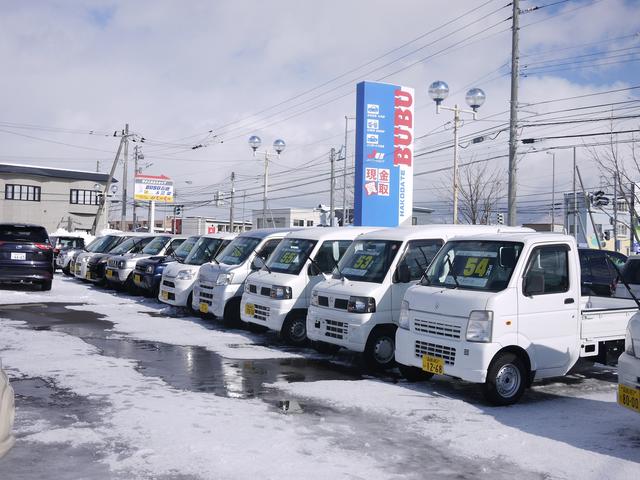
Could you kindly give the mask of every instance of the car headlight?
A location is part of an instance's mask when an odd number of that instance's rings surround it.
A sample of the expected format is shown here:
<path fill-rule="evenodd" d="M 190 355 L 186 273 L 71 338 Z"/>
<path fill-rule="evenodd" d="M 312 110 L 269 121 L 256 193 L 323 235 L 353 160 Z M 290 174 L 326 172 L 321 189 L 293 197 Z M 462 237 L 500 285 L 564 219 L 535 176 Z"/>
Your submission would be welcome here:
<path fill-rule="evenodd" d="M 176 278 L 178 280 L 189 280 L 193 279 L 196 274 L 197 273 L 192 270 L 181 270 L 177 273 Z"/>
<path fill-rule="evenodd" d="M 348 302 L 347 309 L 349 312 L 360 313 L 373 313 L 376 309 L 376 305 L 374 297 L 369 297 L 351 296 Z"/>
<path fill-rule="evenodd" d="M 154 266 L 152 265 L 150 265 L 146 267 L 146 273 L 153 273 L 154 271 Z"/>
<path fill-rule="evenodd" d="M 216 285 L 218 286 L 231 284 L 233 277 L 233 273 L 220 273 L 217 278 L 216 281 Z"/>
<path fill-rule="evenodd" d="M 631 356 L 635 356 L 633 341 L 631 333 L 631 329 L 628 327 L 626 331 L 625 340 L 625 352 Z"/>
<path fill-rule="evenodd" d="M 117 267 L 118 269 L 122 269 L 125 268 L 127 262 L 124 260 L 120 260 L 119 262 L 118 260 Z"/>
<path fill-rule="evenodd" d="M 473 342 L 482 342 L 487 343 L 491 341 L 492 333 L 493 312 L 484 310 L 476 310 L 470 312 L 465 340 Z"/>
<path fill-rule="evenodd" d="M 318 293 L 315 291 L 313 291 L 311 297 L 310 305 L 318 306 L 319 305 L 318 300 Z"/>
<path fill-rule="evenodd" d="M 409 318 L 409 302 L 404 300 L 401 302 L 401 306 L 399 316 L 399 326 L 400 328 L 408 330 L 410 325 Z"/>
<path fill-rule="evenodd" d="M 278 286 L 274 285 L 271 288 L 270 298 L 275 299 L 292 299 L 292 291 L 291 287 L 283 286 Z"/>

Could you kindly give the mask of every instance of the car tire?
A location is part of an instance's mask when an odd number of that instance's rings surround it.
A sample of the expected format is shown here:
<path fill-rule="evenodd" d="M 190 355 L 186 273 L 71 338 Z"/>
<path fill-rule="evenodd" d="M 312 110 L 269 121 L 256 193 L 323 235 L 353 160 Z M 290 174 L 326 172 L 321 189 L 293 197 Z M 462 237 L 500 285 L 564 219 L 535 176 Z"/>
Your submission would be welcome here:
<path fill-rule="evenodd" d="M 524 363 L 518 355 L 510 352 L 505 352 L 498 355 L 492 362 L 487 373 L 487 378 L 484 385 L 483 392 L 486 400 L 493 405 L 502 406 L 510 405 L 516 403 L 524 393 L 528 383 L 528 373 Z"/>
<path fill-rule="evenodd" d="M 396 329 L 394 326 L 386 325 L 377 327 L 370 334 L 365 347 L 364 354 L 364 359 L 365 365 L 368 369 L 376 371 L 389 369 L 395 366 L 395 333 Z"/>
<path fill-rule="evenodd" d="M 41 283 L 41 291 L 50 291 L 52 286 L 52 281 L 50 280 L 46 280 Z"/>
<path fill-rule="evenodd" d="M 285 319 L 280 334 L 281 338 L 286 341 L 286 342 L 296 346 L 302 346 L 306 345 L 308 341 L 306 331 L 306 315 L 302 313 L 294 313 Z"/>
<path fill-rule="evenodd" d="M 62 268 L 62 273 L 63 271 L 64 275 L 73 277 L 73 275 L 68 267 L 64 267 L 66 268 Z"/>
<path fill-rule="evenodd" d="M 412 383 L 415 382 L 427 381 L 431 379 L 434 374 L 423 370 L 417 367 L 409 366 L 398 364 L 398 367 L 403 378 Z"/>
<path fill-rule="evenodd" d="M 228 301 L 225 307 L 223 315 L 223 319 L 226 324 L 233 326 L 238 326 L 241 320 L 240 311 L 241 297 L 235 297 Z"/>

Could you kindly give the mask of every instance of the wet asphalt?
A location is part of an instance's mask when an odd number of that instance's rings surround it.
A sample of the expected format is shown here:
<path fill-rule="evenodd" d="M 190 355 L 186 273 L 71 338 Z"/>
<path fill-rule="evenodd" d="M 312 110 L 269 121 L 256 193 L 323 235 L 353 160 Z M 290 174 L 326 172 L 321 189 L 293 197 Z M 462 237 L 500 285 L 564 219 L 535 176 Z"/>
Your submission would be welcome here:
<path fill-rule="evenodd" d="M 113 332 L 113 324 L 87 306 L 82 310 L 67 308 L 78 304 L 60 302 L 0 306 L 0 317 L 25 322 L 25 328 L 56 331 L 77 337 L 99 349 L 102 355 L 133 360 L 143 375 L 160 378 L 169 385 L 177 389 L 208 393 L 237 399 L 258 398 L 284 414 L 296 414 L 301 425 L 312 428 L 322 422 L 322 435 L 344 448 L 357 454 L 364 452 L 388 464 L 390 476 L 406 478 L 427 478 L 433 475 L 443 479 L 490 478 L 542 478 L 536 474 L 525 472 L 504 460 L 486 461 L 455 457 L 446 449 L 426 444 L 424 438 L 411 433 L 392 419 L 365 413 L 358 409 L 341 409 L 292 397 L 266 385 L 279 381 L 300 382 L 324 380 L 355 380 L 369 376 L 361 367 L 358 357 L 347 352 L 334 356 L 321 356 L 309 350 L 305 358 L 246 360 L 227 359 L 205 348 L 136 340 Z M 68 445 L 21 442 L 19 436 L 17 444 L 0 463 L 0 479 L 42 479 L 44 464 L 48 478 L 65 479 L 87 478 L 96 479 L 130 478 L 110 471 L 104 460 L 105 453 Z M 63 427 L 79 422 L 98 425 L 108 405 L 82 397 L 58 387 L 47 379 L 35 378 L 16 378 L 11 381 L 16 394 L 17 415 L 16 422 L 21 424 L 22 437 L 37 429 L 39 420 L 44 418 L 54 426 Z M 400 381 L 397 372 L 390 371 L 377 378 L 394 383 Z M 193 477 L 176 474 L 169 477 L 153 477 L 189 480 Z M 215 322 L 208 322 L 208 329 L 225 329 Z M 204 322 L 197 317 L 185 317 L 185 321 Z M 124 452 L 131 447 L 115 445 Z M 268 337 L 269 342 L 278 340 Z"/>

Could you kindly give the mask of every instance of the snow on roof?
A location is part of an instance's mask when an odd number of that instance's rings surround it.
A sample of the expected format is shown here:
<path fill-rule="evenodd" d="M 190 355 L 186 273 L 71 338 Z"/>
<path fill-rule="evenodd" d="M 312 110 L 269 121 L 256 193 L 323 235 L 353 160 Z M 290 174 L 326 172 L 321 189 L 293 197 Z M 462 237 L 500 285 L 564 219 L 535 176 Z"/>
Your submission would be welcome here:
<path fill-rule="evenodd" d="M 21 174 L 45 177 L 60 178 L 104 182 L 108 181 L 109 175 L 105 173 L 57 168 L 41 166 L 18 164 L 2 162 L 0 165 L 0 174 Z M 114 178 L 111 182 L 116 183 L 119 182 Z"/>

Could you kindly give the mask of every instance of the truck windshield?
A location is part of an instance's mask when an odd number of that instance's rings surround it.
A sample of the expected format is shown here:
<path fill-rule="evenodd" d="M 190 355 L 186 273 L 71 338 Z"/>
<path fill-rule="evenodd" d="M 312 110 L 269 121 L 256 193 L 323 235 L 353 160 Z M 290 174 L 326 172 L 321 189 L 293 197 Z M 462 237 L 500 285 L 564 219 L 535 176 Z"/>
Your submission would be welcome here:
<path fill-rule="evenodd" d="M 243 263 L 260 243 L 263 239 L 251 237 L 238 237 L 231 242 L 217 258 L 222 263 L 229 265 L 239 265 Z"/>
<path fill-rule="evenodd" d="M 448 288 L 455 288 L 496 292 L 502 290 L 507 287 L 518 259 L 523 247 L 523 243 L 492 241 L 449 241 L 440 251 L 429 267 L 421 285 L 441 286 Z"/>
<path fill-rule="evenodd" d="M 146 245 L 142 251 L 143 254 L 148 255 L 157 255 L 165 246 L 171 239 L 170 237 L 166 237 L 158 237 L 154 238 L 151 242 Z"/>
<path fill-rule="evenodd" d="M 378 283 L 382 283 L 393 261 L 399 250 L 402 243 L 401 241 L 377 240 L 356 240 L 351 245 L 346 252 L 339 264 L 339 273 L 334 269 L 334 275 L 341 275 L 350 280 Z"/>
<path fill-rule="evenodd" d="M 279 273 L 298 275 L 309 257 L 317 241 L 301 239 L 287 238 L 282 241 L 268 259 L 267 265 L 271 271 Z"/>
<path fill-rule="evenodd" d="M 222 239 L 216 238 L 202 237 L 197 242 L 189 254 L 184 261 L 185 264 L 194 265 L 201 265 L 212 260 L 218 252 L 223 242 Z"/>
<path fill-rule="evenodd" d="M 197 236 L 193 236 L 188 238 L 182 242 L 178 248 L 173 252 L 173 256 L 180 261 L 184 261 L 187 257 L 197 242 L 201 238 Z"/>
<path fill-rule="evenodd" d="M 126 253 L 138 253 L 151 241 L 153 237 L 130 237 L 121 243 L 108 253 L 119 255 Z"/>

